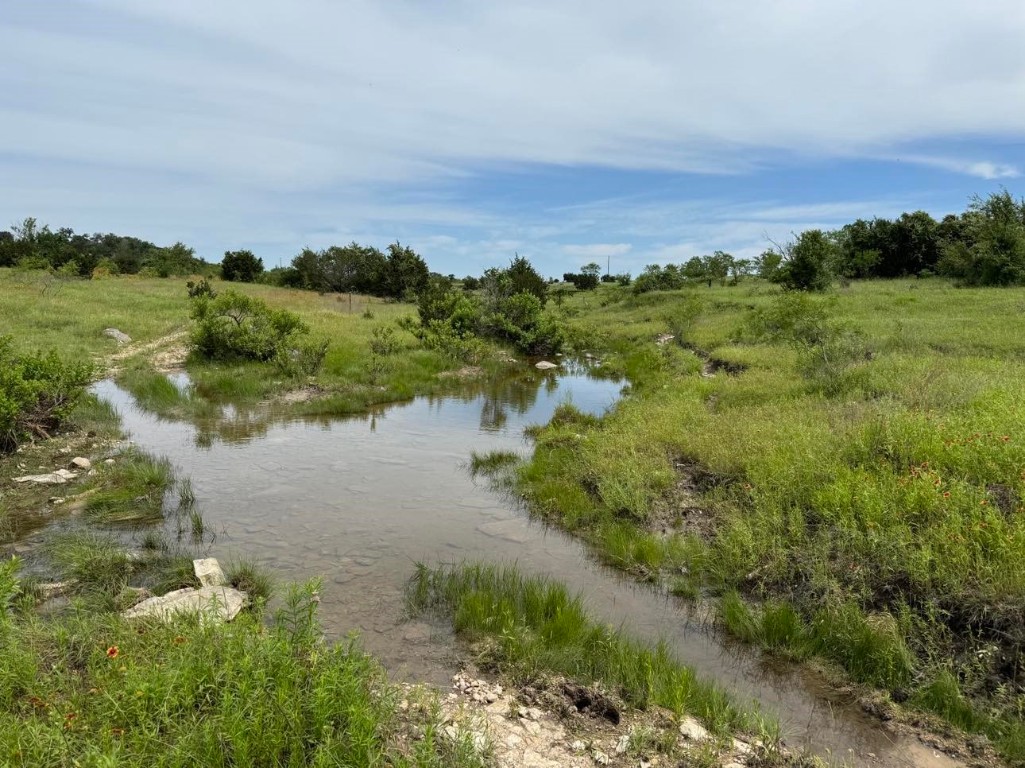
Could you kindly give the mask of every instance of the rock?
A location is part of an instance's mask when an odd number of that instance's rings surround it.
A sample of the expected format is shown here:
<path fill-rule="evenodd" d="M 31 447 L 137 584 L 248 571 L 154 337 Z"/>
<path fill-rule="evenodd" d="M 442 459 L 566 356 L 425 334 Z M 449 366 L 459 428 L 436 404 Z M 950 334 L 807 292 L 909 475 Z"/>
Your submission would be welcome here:
<path fill-rule="evenodd" d="M 76 582 L 72 580 L 57 582 L 36 584 L 35 590 L 40 600 L 45 601 L 65 594 Z"/>
<path fill-rule="evenodd" d="M 76 457 L 71 460 L 68 468 L 75 469 L 75 468 L 85 470 L 91 469 L 92 465 L 91 461 L 87 458 L 83 457 Z"/>
<path fill-rule="evenodd" d="M 558 366 L 557 364 L 546 361 L 541 361 L 535 364 L 535 366 L 538 370 L 549 370 L 557 368 Z"/>
<path fill-rule="evenodd" d="M 194 572 L 202 587 L 211 587 L 224 586 L 227 582 L 226 578 L 216 558 L 205 558 L 193 560 Z"/>
<path fill-rule="evenodd" d="M 109 466 L 115 464 L 115 460 L 113 458 L 109 458 L 103 461 L 104 464 Z"/>
<path fill-rule="evenodd" d="M 624 734 L 620 736 L 615 748 L 615 754 L 620 755 L 624 754 L 628 751 L 630 744 L 630 734 Z"/>
<path fill-rule="evenodd" d="M 584 742 L 580 740 L 576 740 L 570 744 L 570 749 L 575 752 L 582 752 L 587 748 Z"/>
<path fill-rule="evenodd" d="M 710 737 L 709 732 L 695 719 L 691 717 L 685 717 L 679 727 L 680 734 L 685 738 L 692 741 L 707 741 Z"/>
<path fill-rule="evenodd" d="M 666 333 L 662 333 L 657 336 L 655 340 L 657 345 L 662 346 L 675 339 L 674 335 Z"/>
<path fill-rule="evenodd" d="M 49 485 L 63 484 L 78 477 L 77 473 L 65 469 L 61 469 L 52 473 L 36 475 L 30 475 L 14 478 L 14 482 L 22 483 L 27 482 L 38 484 L 51 484 Z"/>
<path fill-rule="evenodd" d="M 592 754 L 592 758 L 596 764 L 601 765 L 608 765 L 610 762 L 610 757 L 605 753 L 599 750 L 594 750 Z"/>
<path fill-rule="evenodd" d="M 126 618 L 155 617 L 164 620 L 178 614 L 199 614 L 204 618 L 215 622 L 230 621 L 241 611 L 248 601 L 248 597 L 245 593 L 229 587 L 212 586 L 199 589 L 186 588 L 170 592 L 162 596 L 149 598 L 121 614 Z"/>
<path fill-rule="evenodd" d="M 749 743 L 735 739 L 733 741 L 733 751 L 736 755 L 745 756 L 752 754 L 753 748 Z"/>
<path fill-rule="evenodd" d="M 129 336 L 118 329 L 114 328 L 108 328 L 103 331 L 104 335 L 115 340 L 119 344 L 124 344 L 131 343 L 132 339 Z"/>

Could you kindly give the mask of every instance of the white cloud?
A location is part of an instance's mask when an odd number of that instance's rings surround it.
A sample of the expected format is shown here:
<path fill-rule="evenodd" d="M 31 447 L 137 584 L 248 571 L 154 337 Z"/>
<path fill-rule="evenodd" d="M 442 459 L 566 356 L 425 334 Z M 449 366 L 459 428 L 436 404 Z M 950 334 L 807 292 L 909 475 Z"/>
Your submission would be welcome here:
<path fill-rule="evenodd" d="M 1021 172 L 1017 166 L 1006 163 L 987 161 L 974 161 L 952 158 L 929 156 L 913 155 L 902 159 L 916 163 L 987 180 L 995 180 L 1017 178 L 1021 176 Z"/>
<path fill-rule="evenodd" d="M 155 239 L 212 242 L 211 251 L 257 242 L 285 258 L 298 247 L 354 238 L 417 238 L 452 261 L 444 271 L 507 259 L 515 251 L 550 260 L 553 271 L 575 267 L 597 240 L 632 249 L 610 255 L 636 265 L 661 254 L 756 249 L 764 232 L 781 236 L 806 223 L 832 222 L 852 209 L 848 203 L 795 206 L 786 200 L 732 208 L 725 198 L 680 203 L 652 196 L 553 209 L 548 202 L 496 204 L 506 190 L 457 191 L 494 173 L 554 166 L 701 173 L 723 178 L 781 164 L 825 158 L 898 158 L 988 180 L 1015 178 L 1020 169 L 990 150 L 960 154 L 986 160 L 946 160 L 946 153 L 906 151 L 971 136 L 997 139 L 1025 135 L 1025 58 L 1018 52 L 1025 35 L 1025 5 L 1018 0 L 988 0 L 982 3 L 866 0 L 690 3 L 559 0 L 421 2 L 201 0 L 7 0 L 0 32 L 0 207 L 88 230 L 119 229 Z M 563 191 L 563 199 L 589 199 L 590 189 Z M 857 215 L 885 215 L 886 210 L 857 209 Z"/>

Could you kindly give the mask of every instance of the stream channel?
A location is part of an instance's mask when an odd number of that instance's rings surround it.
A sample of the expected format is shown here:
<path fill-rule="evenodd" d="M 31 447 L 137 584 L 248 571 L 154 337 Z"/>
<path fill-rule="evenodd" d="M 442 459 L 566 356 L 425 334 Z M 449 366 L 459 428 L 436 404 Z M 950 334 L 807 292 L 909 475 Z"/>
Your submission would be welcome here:
<path fill-rule="evenodd" d="M 486 382 L 467 382 L 458 394 L 415 399 L 378 408 L 356 417 L 296 418 L 270 407 L 244 412 L 225 405 L 220 416 L 192 421 L 163 419 L 139 408 L 130 394 L 108 379 L 96 385 L 95 392 L 115 406 L 133 443 L 148 452 L 170 458 L 182 477 L 189 477 L 206 524 L 215 533 L 209 554 L 226 560 L 243 555 L 270 570 L 279 582 L 323 578 L 320 613 L 327 637 L 338 640 L 354 629 L 394 678 L 447 684 L 457 666 L 451 631 L 437 624 L 407 619 L 402 590 L 417 561 L 454 563 L 476 559 L 517 564 L 524 572 L 546 574 L 583 594 L 592 616 L 653 642 L 663 638 L 683 661 L 731 691 L 738 703 L 754 702 L 781 721 L 787 741 L 840 764 L 882 766 L 945 766 L 958 764 L 913 739 L 887 733 L 848 698 L 833 692 L 805 668 L 776 668 L 757 653 L 726 644 L 708 624 L 688 615 L 686 605 L 599 564 L 579 540 L 533 520 L 517 501 L 472 478 L 467 467 L 472 451 L 530 451 L 522 428 L 548 422 L 558 404 L 571 401 L 580 410 L 600 415 L 620 398 L 622 384 L 593 376 L 586 369 L 566 363 L 562 370 L 543 373 L 532 368 Z M 171 377 L 180 386 L 189 386 L 183 373 Z"/>

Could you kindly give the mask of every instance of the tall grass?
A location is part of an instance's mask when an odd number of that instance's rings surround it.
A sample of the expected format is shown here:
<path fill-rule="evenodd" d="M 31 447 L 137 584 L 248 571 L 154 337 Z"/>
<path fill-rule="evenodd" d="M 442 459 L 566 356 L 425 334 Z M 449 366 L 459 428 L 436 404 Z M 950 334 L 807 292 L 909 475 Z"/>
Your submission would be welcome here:
<path fill-rule="evenodd" d="M 286 595 L 283 616 L 265 629 L 258 617 L 243 615 L 229 625 L 215 626 L 181 618 L 170 623 L 130 623 L 108 614 L 79 613 L 56 622 L 25 617 L 4 628 L 5 652 L 0 657 L 0 763 L 15 766 L 236 766 L 247 765 L 454 766 L 461 768 L 485 765 L 466 742 L 442 738 L 436 721 L 417 723 L 427 734 L 417 741 L 398 715 L 398 691 L 389 685 L 381 668 L 352 641 L 335 646 L 323 646 L 316 621 L 314 592 L 309 586 Z"/>
<path fill-rule="evenodd" d="M 664 644 L 649 646 L 588 618 L 580 597 L 569 593 L 564 585 L 541 577 L 525 576 L 515 568 L 483 564 L 431 568 L 419 563 L 407 591 L 409 605 L 414 612 L 438 611 L 450 617 L 458 634 L 487 642 L 494 661 L 508 673 L 523 681 L 545 674 L 557 674 L 605 687 L 633 707 L 663 706 L 679 715 L 691 713 L 701 718 L 717 733 L 727 734 L 740 729 L 757 730 L 762 726 L 757 718 L 736 708 L 722 690 L 695 677 L 694 671 L 678 662 Z"/>
<path fill-rule="evenodd" d="M 95 521 L 106 523 L 140 523 L 157 521 L 162 518 L 165 493 L 172 487 L 175 477 L 173 468 L 168 460 L 154 457 L 135 449 L 131 449 L 117 456 L 113 465 L 104 465 L 90 485 L 91 489 L 85 504 L 86 514 Z"/>
<path fill-rule="evenodd" d="M 722 625 L 738 636 L 798 659 L 821 655 L 841 665 L 854 679 L 893 690 L 918 690 L 938 674 L 938 660 L 956 659 L 956 690 L 975 711 L 988 711 L 1008 728 L 1025 710 L 1025 691 L 1012 663 L 1025 643 L 1021 614 L 1025 609 L 1025 457 L 1025 290 L 957 289 L 943 280 L 859 282 L 825 299 L 808 300 L 826 336 L 752 333 L 752 315 L 804 322 L 803 310 L 781 305 L 778 290 L 762 283 L 634 297 L 615 291 L 585 305 L 572 297 L 562 309 L 572 337 L 599 341 L 606 366 L 631 373 L 630 395 L 595 425 L 553 423 L 534 432 L 536 452 L 516 476 L 534 511 L 589 539 L 610 563 L 677 586 L 680 567 L 688 574 L 682 592 L 726 595 L 719 608 Z M 655 337 L 671 331 L 704 353 L 743 369 L 739 375 L 702 376 L 675 344 L 657 346 Z M 672 556 L 660 554 L 663 527 L 676 520 L 684 538 Z M 1017 740 L 1002 739 L 1005 756 L 1025 760 Z M 686 475 L 691 466 L 715 481 L 695 484 Z M 689 528 L 687 509 L 700 508 L 702 525 Z M 825 367 L 809 370 L 810 352 L 823 357 Z M 843 365 L 833 365 L 837 338 Z"/>

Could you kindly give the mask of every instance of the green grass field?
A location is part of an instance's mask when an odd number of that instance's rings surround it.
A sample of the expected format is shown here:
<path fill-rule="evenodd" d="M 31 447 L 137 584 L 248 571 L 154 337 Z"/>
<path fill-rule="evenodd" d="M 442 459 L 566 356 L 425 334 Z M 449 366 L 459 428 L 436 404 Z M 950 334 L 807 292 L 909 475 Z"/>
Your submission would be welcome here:
<path fill-rule="evenodd" d="M 795 658 L 826 657 L 853 677 L 989 736 L 1008 757 L 1025 761 L 1025 622 L 1025 291 L 1018 289 L 959 289 L 940 279 L 858 283 L 811 302 L 828 317 L 795 343 L 780 331 L 779 290 L 761 283 L 635 296 L 626 288 L 573 296 L 563 308 L 576 348 L 603 353 L 606 369 L 627 373 L 632 382 L 628 396 L 599 423 L 568 410 L 536 433 L 536 453 L 518 472 L 518 483 L 539 513 L 588 538 L 607 560 L 686 595 L 726 596 L 719 609 L 721 623 L 735 634 Z M 659 346 L 658 334 L 677 336 Z"/>

